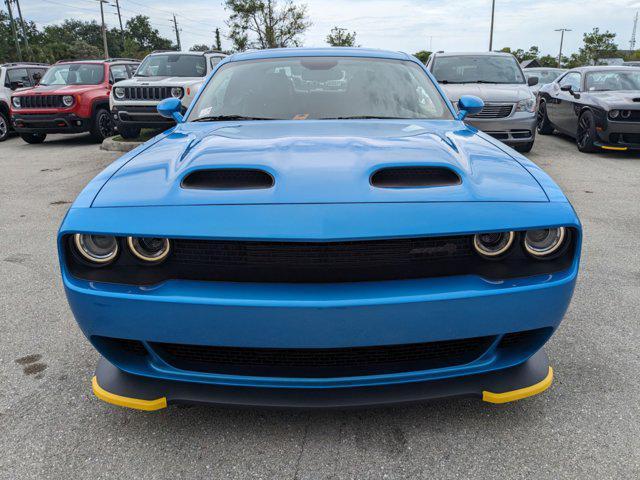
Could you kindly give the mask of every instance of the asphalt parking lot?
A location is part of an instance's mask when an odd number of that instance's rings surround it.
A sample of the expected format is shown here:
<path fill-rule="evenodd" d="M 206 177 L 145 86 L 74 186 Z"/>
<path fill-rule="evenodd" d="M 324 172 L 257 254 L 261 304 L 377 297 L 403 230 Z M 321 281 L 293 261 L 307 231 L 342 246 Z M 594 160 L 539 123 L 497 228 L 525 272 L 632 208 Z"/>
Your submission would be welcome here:
<path fill-rule="evenodd" d="M 79 331 L 66 302 L 58 272 L 55 234 L 66 210 L 83 186 L 118 155 L 102 151 L 85 136 L 51 136 L 44 145 L 29 145 L 14 137 L 0 146 L 0 479 L 122 478 L 303 479 L 498 478 L 513 479 L 640 478 L 640 158 L 631 154 L 606 153 L 590 155 L 580 154 L 569 140 L 559 137 L 539 137 L 530 157 L 553 176 L 571 199 L 584 225 L 583 263 L 576 293 L 564 323 L 547 347 L 557 378 L 547 393 L 513 404 L 496 406 L 469 399 L 379 409 L 344 411 L 295 411 L 217 408 L 194 406 L 176 407 L 150 414 L 113 407 L 95 399 L 89 387 L 98 356 Z"/>

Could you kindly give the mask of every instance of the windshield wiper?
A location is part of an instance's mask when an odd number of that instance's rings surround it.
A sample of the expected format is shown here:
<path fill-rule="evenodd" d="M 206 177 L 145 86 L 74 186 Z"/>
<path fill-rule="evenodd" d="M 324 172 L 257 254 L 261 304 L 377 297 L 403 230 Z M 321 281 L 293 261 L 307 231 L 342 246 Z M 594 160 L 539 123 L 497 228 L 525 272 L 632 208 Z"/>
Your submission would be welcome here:
<path fill-rule="evenodd" d="M 444 84 L 455 84 L 466 83 L 464 82 L 455 81 L 445 80 L 438 80 L 439 83 Z"/>
<path fill-rule="evenodd" d="M 193 122 L 205 122 L 226 121 L 249 120 L 278 120 L 275 118 L 255 117 L 239 115 L 219 115 L 217 116 L 206 116 L 195 119 Z"/>

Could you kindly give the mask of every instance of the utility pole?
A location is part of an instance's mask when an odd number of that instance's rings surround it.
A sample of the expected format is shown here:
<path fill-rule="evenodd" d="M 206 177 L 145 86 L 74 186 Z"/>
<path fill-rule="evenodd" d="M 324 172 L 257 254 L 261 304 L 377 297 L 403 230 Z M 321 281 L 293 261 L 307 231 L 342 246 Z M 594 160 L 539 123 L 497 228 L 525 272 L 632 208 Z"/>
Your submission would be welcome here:
<path fill-rule="evenodd" d="M 572 31 L 571 29 L 563 28 L 559 29 L 554 30 L 557 32 L 561 32 L 560 46 L 558 58 L 558 68 L 561 68 L 562 54 L 563 43 L 564 33 Z"/>
<path fill-rule="evenodd" d="M 173 14 L 173 20 L 177 43 L 178 51 L 180 51 L 182 50 L 181 45 L 179 33 L 179 30 L 175 14 Z"/>
<path fill-rule="evenodd" d="M 32 56 L 32 52 L 29 44 L 27 31 L 23 18 L 20 7 L 19 0 L 13 0 L 17 7 L 18 14 L 20 21 L 23 33 L 26 49 L 26 51 L 28 56 L 28 60 L 30 60 Z"/>
<path fill-rule="evenodd" d="M 11 4 L 11 0 L 4 0 L 7 6 L 9 18 L 14 38 L 15 45 L 19 61 L 22 61 L 22 54 L 19 41 L 17 32 L 12 12 Z"/>
<path fill-rule="evenodd" d="M 221 51 L 222 51 L 222 48 L 220 34 L 219 28 L 217 28 L 216 27 L 215 32 L 216 50 Z"/>
<path fill-rule="evenodd" d="M 103 4 L 108 3 L 108 1 L 106 0 L 96 0 L 100 3 L 101 21 L 101 26 L 103 42 L 104 54 L 104 58 L 107 59 L 109 58 L 107 39 L 106 32 L 106 27 L 104 19 L 104 11 Z"/>
<path fill-rule="evenodd" d="M 491 20 L 490 29 L 490 30 L 489 51 L 492 51 L 493 47 L 493 38 L 494 24 L 495 4 L 495 0 L 492 0 Z"/>
<path fill-rule="evenodd" d="M 124 48 L 125 38 L 120 8 L 119 4 L 119 0 L 115 0 L 115 4 L 119 21 L 120 30 L 121 34 L 122 44 L 123 50 Z"/>

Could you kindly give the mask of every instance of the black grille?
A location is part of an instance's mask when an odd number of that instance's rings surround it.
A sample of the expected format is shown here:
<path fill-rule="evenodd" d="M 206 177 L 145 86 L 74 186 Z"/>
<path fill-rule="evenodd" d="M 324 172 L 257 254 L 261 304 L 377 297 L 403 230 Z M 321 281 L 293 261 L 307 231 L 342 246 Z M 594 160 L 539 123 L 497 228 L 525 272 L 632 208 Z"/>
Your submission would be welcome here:
<path fill-rule="evenodd" d="M 501 118 L 508 117 L 511 113 L 513 109 L 514 104 L 485 104 L 483 108 L 479 113 L 467 116 L 470 118 Z"/>
<path fill-rule="evenodd" d="M 396 167 L 392 168 L 386 168 L 376 171 L 371 177 L 370 184 L 379 188 L 412 188 L 457 185 L 461 183 L 460 177 L 453 171 L 447 168 L 437 167 Z"/>
<path fill-rule="evenodd" d="M 165 87 L 152 86 L 148 87 L 123 87 L 125 92 L 124 99 L 133 100 L 162 100 L 171 97 L 171 91 L 172 87 Z"/>
<path fill-rule="evenodd" d="M 327 349 L 315 349 L 243 348 L 162 343 L 151 343 L 152 348 L 168 363 L 178 369 L 214 373 L 261 376 L 310 377 L 324 377 L 379 374 L 421 370 L 461 365 L 474 361 L 488 349 L 495 337 L 489 336 L 464 339 L 414 344 Z"/>
<path fill-rule="evenodd" d="M 625 134 L 620 134 L 620 143 L 633 144 L 640 144 L 640 133 L 623 133 Z"/>
<path fill-rule="evenodd" d="M 254 169 L 243 169 L 217 169 L 197 170 L 187 175 L 182 181 L 181 187 L 191 189 L 215 189 L 219 190 L 240 189 L 264 189 L 271 188 L 274 183 L 273 177 L 265 171 Z"/>
<path fill-rule="evenodd" d="M 449 260 L 466 258 L 473 255 L 470 238 L 466 236 L 389 240 L 318 243 L 296 242 L 259 242 L 188 240 L 174 240 L 171 264 L 183 271 L 208 272 L 209 278 L 231 281 L 280 282 L 312 282 L 317 283 L 343 281 L 358 281 L 400 278 L 413 278 L 437 275 L 439 269 L 444 273 L 442 264 Z"/>
<path fill-rule="evenodd" d="M 20 109 L 39 108 L 56 108 L 63 107 L 62 99 L 61 95 L 35 95 L 31 96 L 20 96 Z"/>
<path fill-rule="evenodd" d="M 142 342 L 135 340 L 98 336 L 94 336 L 93 339 L 98 346 L 110 352 L 122 352 L 137 356 L 144 356 L 148 354 L 147 350 Z"/>
<path fill-rule="evenodd" d="M 552 328 L 546 327 L 548 328 L 543 328 L 518 332 L 507 333 L 503 336 L 498 345 L 498 348 L 503 349 L 517 349 L 522 350 L 528 348 L 536 349 L 548 339 L 552 332 Z"/>

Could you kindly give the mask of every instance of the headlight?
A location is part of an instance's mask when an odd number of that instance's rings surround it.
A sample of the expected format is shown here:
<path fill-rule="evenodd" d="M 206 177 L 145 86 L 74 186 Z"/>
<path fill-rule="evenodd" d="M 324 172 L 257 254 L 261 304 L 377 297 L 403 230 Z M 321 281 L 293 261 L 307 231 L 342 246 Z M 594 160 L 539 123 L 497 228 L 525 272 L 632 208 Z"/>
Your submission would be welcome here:
<path fill-rule="evenodd" d="M 62 101 L 64 106 L 69 107 L 73 105 L 74 101 L 74 97 L 69 95 L 66 95 L 62 97 Z"/>
<path fill-rule="evenodd" d="M 116 87 L 114 90 L 114 96 L 119 99 L 123 99 L 125 96 L 125 89 L 121 87 Z"/>
<path fill-rule="evenodd" d="M 508 232 L 480 233 L 475 235 L 473 239 L 474 249 L 482 256 L 492 258 L 496 258 L 506 254 L 514 242 L 515 234 L 512 230 Z"/>
<path fill-rule="evenodd" d="M 608 115 L 610 119 L 616 119 L 619 115 L 620 114 L 619 110 L 611 110 Z"/>
<path fill-rule="evenodd" d="M 558 251 L 564 244 L 566 236 L 566 230 L 563 226 L 557 228 L 553 228 L 530 230 L 526 232 L 524 240 L 524 246 L 527 253 L 537 258 L 548 258 Z"/>
<path fill-rule="evenodd" d="M 142 261 L 155 263 L 160 262 L 166 258 L 170 251 L 170 243 L 168 239 L 164 238 L 129 237 L 127 237 L 127 241 L 129 248 L 134 255 Z"/>
<path fill-rule="evenodd" d="M 521 100 L 517 102 L 516 107 L 516 111 L 525 112 L 529 112 L 531 113 L 535 111 L 535 107 L 536 103 L 534 98 L 530 98 L 522 100 Z"/>
<path fill-rule="evenodd" d="M 20 108 L 21 106 L 21 102 L 19 97 L 13 97 L 12 99 L 12 103 L 15 108 Z"/>
<path fill-rule="evenodd" d="M 93 263 L 104 264 L 111 262 L 115 259 L 119 251 L 118 242 L 114 236 L 102 235 L 78 234 L 74 234 L 74 241 L 77 251 L 85 259 Z"/>
<path fill-rule="evenodd" d="M 180 87 L 172 87 L 171 90 L 171 96 L 175 98 L 181 98 L 183 94 L 183 89 Z"/>
<path fill-rule="evenodd" d="M 631 115 L 631 111 L 629 110 L 623 110 L 620 112 L 620 116 L 624 119 L 628 119 Z"/>

